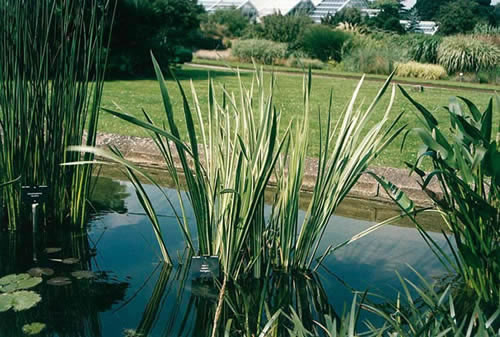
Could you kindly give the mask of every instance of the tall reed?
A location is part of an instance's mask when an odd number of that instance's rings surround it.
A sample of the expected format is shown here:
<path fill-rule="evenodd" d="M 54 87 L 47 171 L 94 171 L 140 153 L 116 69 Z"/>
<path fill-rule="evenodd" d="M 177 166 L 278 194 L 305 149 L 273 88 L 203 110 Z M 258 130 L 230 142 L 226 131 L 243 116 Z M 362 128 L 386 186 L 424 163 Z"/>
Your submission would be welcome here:
<path fill-rule="evenodd" d="M 87 145 L 94 145 L 95 141 L 106 60 L 105 49 L 108 38 L 106 24 L 109 20 L 110 9 L 109 0 L 90 1 L 49 0 L 31 1 L 27 0 L 9 1 L 2 0 L 0 6 L 0 105 L 0 181 L 5 182 L 20 177 L 19 181 L 1 188 L 9 231 L 17 229 L 22 221 L 23 214 L 20 195 L 20 185 L 49 185 L 49 197 L 44 209 L 44 215 L 56 224 L 67 223 L 80 226 L 85 224 L 92 166 L 60 167 L 61 163 L 80 160 L 91 161 L 93 154 L 67 153 L 66 146 L 81 144 L 85 134 Z"/>
<path fill-rule="evenodd" d="M 367 126 L 372 112 L 389 86 L 390 76 L 367 110 L 356 104 L 358 94 L 363 82 L 359 83 L 349 105 L 334 127 L 331 109 L 333 102 L 331 96 L 325 129 L 321 135 L 322 141 L 316 185 L 304 223 L 298 221 L 298 201 L 304 173 L 309 133 L 312 72 L 304 76 L 304 116 L 300 123 L 292 123 L 280 133 L 280 114 L 273 104 L 273 90 L 275 79 L 271 76 L 269 90 L 265 86 L 263 71 L 256 71 L 248 89 L 240 79 L 239 96 L 222 89 L 222 99 L 216 92 L 213 81 L 208 82 L 208 113 L 205 118 L 192 84 L 193 109 L 189 104 L 183 88 L 179 87 L 188 134 L 184 143 L 175 120 L 169 94 L 158 63 L 153 59 L 167 117 L 163 128 L 156 126 L 146 112 L 144 121 L 120 112 L 106 110 L 114 115 L 152 132 L 152 136 L 164 158 L 165 166 L 177 188 L 180 208 L 174 211 L 189 248 L 197 254 L 219 256 L 226 279 L 236 280 L 242 275 L 250 274 L 258 278 L 269 272 L 271 266 L 288 270 L 308 270 L 313 266 L 321 239 L 331 216 L 370 163 L 404 128 L 395 129 L 400 116 L 391 122 L 389 116 L 395 93 L 394 87 L 385 115 L 371 127 Z M 126 165 L 130 178 L 137 184 L 141 184 L 135 175 L 140 173 L 156 184 L 147 174 L 125 160 L 118 152 L 112 153 L 89 147 L 73 147 L 72 150 L 91 152 Z M 272 176 L 276 179 L 278 186 L 271 218 L 266 218 L 264 211 L 264 191 Z M 196 221 L 196 232 L 191 232 L 186 216 L 186 201 L 179 195 L 185 187 Z M 147 198 L 140 197 L 157 233 L 161 234 L 153 208 Z M 186 186 L 181 186 L 175 160 L 180 163 Z M 169 260 L 163 240 L 159 237 L 165 261 Z M 345 243 L 349 243 L 374 230 L 375 226 Z M 136 186 L 138 193 L 144 190 L 140 186 Z M 336 248 L 329 247 L 326 255 Z"/>

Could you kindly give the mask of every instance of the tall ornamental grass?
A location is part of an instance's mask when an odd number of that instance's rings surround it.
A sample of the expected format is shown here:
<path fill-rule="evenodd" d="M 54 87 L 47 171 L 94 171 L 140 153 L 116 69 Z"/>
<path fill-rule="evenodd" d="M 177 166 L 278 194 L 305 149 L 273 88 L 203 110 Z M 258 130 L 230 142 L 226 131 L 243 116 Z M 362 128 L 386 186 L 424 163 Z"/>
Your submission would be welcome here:
<path fill-rule="evenodd" d="M 477 72 L 481 70 L 488 70 L 497 66 L 500 62 L 500 48 L 494 45 L 481 40 L 472 36 L 464 36 L 458 35 L 444 38 L 439 46 L 437 59 L 439 64 L 445 67 L 449 73 L 460 72 Z"/>
<path fill-rule="evenodd" d="M 424 64 L 412 61 L 405 63 L 396 63 L 396 76 L 419 78 L 429 80 L 437 80 L 445 78 L 447 74 L 446 70 L 442 66 L 433 64 Z"/>
<path fill-rule="evenodd" d="M 249 39 L 247 40 L 243 40 L 235 41 L 231 51 L 233 56 L 243 61 L 250 62 L 254 60 L 257 62 L 267 64 L 275 64 L 276 62 L 285 58 L 287 51 L 287 43 L 280 43 L 267 40 L 257 39 Z"/>
<path fill-rule="evenodd" d="M 105 25 L 109 10 L 109 0 L 85 0 L 79 1 L 59 0 L 17 1 L 1 1 L 0 12 L 0 183 L 19 178 L 16 182 L 1 189 L 8 227 L 11 231 L 17 229 L 26 213 L 22 209 L 20 195 L 21 185 L 49 185 L 48 201 L 43 210 L 45 217 L 56 223 L 83 226 L 88 209 L 87 202 L 92 166 L 61 167 L 61 163 L 80 160 L 91 162 L 93 154 L 66 153 L 67 146 L 80 144 L 86 131 L 86 145 L 94 145 L 103 83 L 105 59 L 105 47 L 107 40 Z"/>

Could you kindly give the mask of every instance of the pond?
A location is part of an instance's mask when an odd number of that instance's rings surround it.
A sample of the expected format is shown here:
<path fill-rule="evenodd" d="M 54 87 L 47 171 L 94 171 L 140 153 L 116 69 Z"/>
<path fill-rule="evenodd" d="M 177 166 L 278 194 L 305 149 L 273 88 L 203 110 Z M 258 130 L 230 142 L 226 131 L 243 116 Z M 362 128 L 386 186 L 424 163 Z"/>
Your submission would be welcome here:
<path fill-rule="evenodd" d="M 45 267 L 55 271 L 55 275 L 43 276 L 44 281 L 33 289 L 41 295 L 42 300 L 34 308 L 17 313 L 12 310 L 0 313 L 0 336 L 23 336 L 22 328 L 25 323 L 40 322 L 47 324 L 43 336 L 209 336 L 218 296 L 217 288 L 191 279 L 186 263 L 168 269 L 160 263 L 161 256 L 154 234 L 130 183 L 110 178 L 99 178 L 95 195 L 99 209 L 110 208 L 115 212 L 101 212 L 93 218 L 86 233 L 41 233 L 36 241 L 37 263 L 33 262 L 33 251 L 20 234 L 0 233 L 0 277 L 8 274 L 23 273 L 34 267 Z M 444 270 L 417 231 L 408 224 L 403 223 L 384 227 L 328 256 L 316 274 L 291 277 L 275 273 L 271 279 L 244 281 L 237 290 L 228 292 L 231 314 L 224 312 L 221 321 L 230 316 L 241 317 L 255 321 L 266 315 L 255 310 L 260 300 L 269 303 L 269 308 L 290 307 L 298 308 L 305 325 L 312 325 L 312 319 L 320 320 L 322 314 L 339 315 L 352 303 L 353 291 L 366 291 L 393 298 L 401 287 L 396 272 L 413 281 L 419 279 L 409 266 L 413 267 L 428 280 L 444 276 Z M 322 242 L 321 253 L 328 245 L 342 242 L 373 224 L 372 220 L 392 211 L 360 200 L 346 200 L 338 215 L 332 217 Z M 168 248 L 175 261 L 185 261 L 185 246 L 172 211 L 153 186 L 146 186 L 158 212 Z M 55 277 L 67 277 L 61 285 L 50 285 L 45 281 Z M 446 244 L 438 230 L 429 233 L 441 246 Z M 363 313 L 362 318 L 378 321 L 371 314 Z M 175 205 L 174 190 L 166 189 Z M 83 270 L 91 273 L 74 273 Z"/>

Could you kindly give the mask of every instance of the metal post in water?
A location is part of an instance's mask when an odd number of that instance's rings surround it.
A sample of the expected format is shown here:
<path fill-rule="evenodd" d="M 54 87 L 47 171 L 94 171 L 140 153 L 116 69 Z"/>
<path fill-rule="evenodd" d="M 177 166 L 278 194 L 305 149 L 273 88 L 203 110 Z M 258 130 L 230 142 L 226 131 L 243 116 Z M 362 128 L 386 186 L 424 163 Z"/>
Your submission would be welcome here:
<path fill-rule="evenodd" d="M 37 262 L 37 258 L 36 239 L 37 235 L 35 234 L 38 232 L 37 215 L 37 208 L 39 204 L 37 203 L 33 203 L 32 206 L 32 218 L 33 242 L 33 261 L 36 262 Z"/>

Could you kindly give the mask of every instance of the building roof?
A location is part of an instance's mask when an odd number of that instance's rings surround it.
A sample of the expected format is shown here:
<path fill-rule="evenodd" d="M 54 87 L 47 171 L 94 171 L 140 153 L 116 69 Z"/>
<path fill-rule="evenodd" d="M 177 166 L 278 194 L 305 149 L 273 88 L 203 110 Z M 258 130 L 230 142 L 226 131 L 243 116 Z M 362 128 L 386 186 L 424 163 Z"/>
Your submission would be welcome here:
<path fill-rule="evenodd" d="M 312 14 L 311 13 L 311 18 L 318 23 L 322 21 L 320 20 L 330 14 L 331 15 L 335 15 L 335 13 L 343 8 L 348 7 L 356 7 L 361 9 L 366 8 L 368 3 L 374 0 L 321 0 L 316 6 L 316 8 Z"/>
<path fill-rule="evenodd" d="M 259 16 L 263 16 L 268 15 L 280 13 L 283 15 L 287 15 L 297 9 L 304 8 L 314 8 L 314 6 L 319 0 L 312 1 L 314 0 L 252 0 L 257 8 L 259 12 Z"/>
<path fill-rule="evenodd" d="M 199 4 L 203 6 L 207 12 L 211 12 L 220 9 L 224 9 L 237 8 L 237 9 L 245 7 L 252 7 L 257 10 L 256 6 L 249 0 L 199 0 Z"/>

